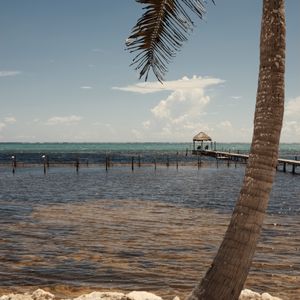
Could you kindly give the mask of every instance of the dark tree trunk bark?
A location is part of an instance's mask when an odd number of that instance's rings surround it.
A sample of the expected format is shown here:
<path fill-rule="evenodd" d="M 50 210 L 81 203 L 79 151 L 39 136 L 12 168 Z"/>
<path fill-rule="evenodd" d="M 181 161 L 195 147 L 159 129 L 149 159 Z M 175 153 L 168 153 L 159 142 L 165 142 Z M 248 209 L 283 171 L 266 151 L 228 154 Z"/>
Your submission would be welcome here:
<path fill-rule="evenodd" d="M 260 63 L 253 136 L 250 154 L 241 191 L 228 228 L 223 241 L 215 258 L 210 268 L 201 282 L 195 288 L 187 300 L 233 300 L 238 299 L 249 271 L 261 230 L 277 165 L 279 143 L 284 109 L 284 84 L 285 62 L 285 13 L 284 0 L 264 0 L 261 28 L 260 47 Z"/>

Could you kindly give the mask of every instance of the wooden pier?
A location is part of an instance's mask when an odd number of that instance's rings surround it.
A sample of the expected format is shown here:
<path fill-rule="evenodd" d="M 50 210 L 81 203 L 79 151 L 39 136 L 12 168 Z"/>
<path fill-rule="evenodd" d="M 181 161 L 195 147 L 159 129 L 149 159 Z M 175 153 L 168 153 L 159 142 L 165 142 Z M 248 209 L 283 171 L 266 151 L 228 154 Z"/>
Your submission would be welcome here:
<path fill-rule="evenodd" d="M 196 155 L 200 155 L 213 157 L 219 160 L 219 159 L 224 160 L 238 162 L 242 162 L 246 163 L 246 162 L 250 155 L 246 154 L 236 153 L 220 151 L 212 150 L 194 150 L 193 149 L 192 154 Z M 279 169 L 279 166 L 282 165 L 282 170 L 283 172 L 287 172 L 287 166 L 290 165 L 291 167 L 291 171 L 294 175 L 296 172 L 296 167 L 300 166 L 300 160 L 297 160 L 297 157 L 295 157 L 295 160 L 278 158 L 278 164 L 277 169 Z"/>
<path fill-rule="evenodd" d="M 278 165 L 281 164 L 283 165 L 283 172 L 286 172 L 287 170 L 287 165 L 291 165 L 292 167 L 292 173 L 295 174 L 296 172 L 296 167 L 299 166 L 300 166 L 300 161 L 296 160 L 282 159 L 278 159 Z"/>

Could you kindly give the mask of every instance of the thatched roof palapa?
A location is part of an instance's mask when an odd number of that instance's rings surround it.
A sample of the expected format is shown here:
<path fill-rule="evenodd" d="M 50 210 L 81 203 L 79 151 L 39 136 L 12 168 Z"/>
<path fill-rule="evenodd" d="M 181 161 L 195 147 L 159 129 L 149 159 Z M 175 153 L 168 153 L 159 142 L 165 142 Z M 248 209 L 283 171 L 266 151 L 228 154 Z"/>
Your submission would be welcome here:
<path fill-rule="evenodd" d="M 203 142 L 204 141 L 212 141 L 212 140 L 208 135 L 203 132 L 198 133 L 196 136 L 193 137 L 193 141 L 199 141 Z"/>

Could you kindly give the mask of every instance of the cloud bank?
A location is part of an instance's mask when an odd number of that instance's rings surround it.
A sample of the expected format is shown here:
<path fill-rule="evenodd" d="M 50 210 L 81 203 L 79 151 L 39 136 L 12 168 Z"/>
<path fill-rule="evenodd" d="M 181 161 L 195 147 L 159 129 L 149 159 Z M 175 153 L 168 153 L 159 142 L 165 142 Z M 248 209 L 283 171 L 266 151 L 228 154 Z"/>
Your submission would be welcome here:
<path fill-rule="evenodd" d="M 146 82 L 138 83 L 134 85 L 130 85 L 125 87 L 113 87 L 113 89 L 131 92 L 139 93 L 143 94 L 152 93 L 163 91 L 175 91 L 179 90 L 184 91 L 189 91 L 192 89 L 199 89 L 203 90 L 206 87 L 222 83 L 225 81 L 220 79 L 211 77 L 203 77 L 194 75 L 190 80 L 186 75 L 182 79 L 170 81 L 166 81 L 162 84 L 158 82 Z"/>
<path fill-rule="evenodd" d="M 48 119 L 46 123 L 46 125 L 52 126 L 53 125 L 69 125 L 80 122 L 82 119 L 82 117 L 81 116 L 71 115 L 69 116 L 54 116 Z"/>
<path fill-rule="evenodd" d="M 92 87 L 90 86 L 81 86 L 80 89 L 86 89 L 84 90 L 92 89 Z"/>
<path fill-rule="evenodd" d="M 206 108 L 211 100 L 207 93 L 207 88 L 216 87 L 225 81 L 218 78 L 194 76 L 192 78 L 184 77 L 179 80 L 167 81 L 162 84 L 158 82 L 152 82 L 138 83 L 134 85 L 130 85 L 125 87 L 114 87 L 114 89 L 142 94 L 155 93 L 163 91 L 170 91 L 169 95 L 165 98 L 161 99 L 158 104 L 151 108 L 150 113 L 150 118 L 142 122 L 141 127 L 132 129 L 132 133 L 137 140 L 142 140 L 149 139 L 157 141 L 167 140 L 170 141 L 184 140 L 192 134 L 200 130 L 208 130 L 208 125 L 201 121 L 206 114 Z"/>
<path fill-rule="evenodd" d="M 5 70 L 0 70 L 0 77 L 6 77 L 15 76 L 21 74 L 21 71 Z"/>

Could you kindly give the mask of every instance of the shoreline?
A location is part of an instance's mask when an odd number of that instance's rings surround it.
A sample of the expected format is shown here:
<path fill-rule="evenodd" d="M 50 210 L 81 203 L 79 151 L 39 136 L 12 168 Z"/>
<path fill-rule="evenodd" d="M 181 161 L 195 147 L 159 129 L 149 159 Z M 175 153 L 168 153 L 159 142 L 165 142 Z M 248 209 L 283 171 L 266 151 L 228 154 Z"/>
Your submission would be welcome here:
<path fill-rule="evenodd" d="M 163 298 L 155 294 L 149 292 L 143 291 L 132 291 L 128 293 L 107 291 L 101 292 L 95 291 L 77 296 L 74 298 L 59 298 L 50 292 L 42 289 L 38 289 L 32 292 L 18 293 L 15 294 L 13 293 L 2 295 L 0 293 L 0 300 L 163 300 Z M 261 294 L 248 289 L 243 289 L 240 295 L 239 300 L 284 300 L 273 296 L 265 292 Z M 180 300 L 179 296 L 174 296 L 172 300 Z"/>

